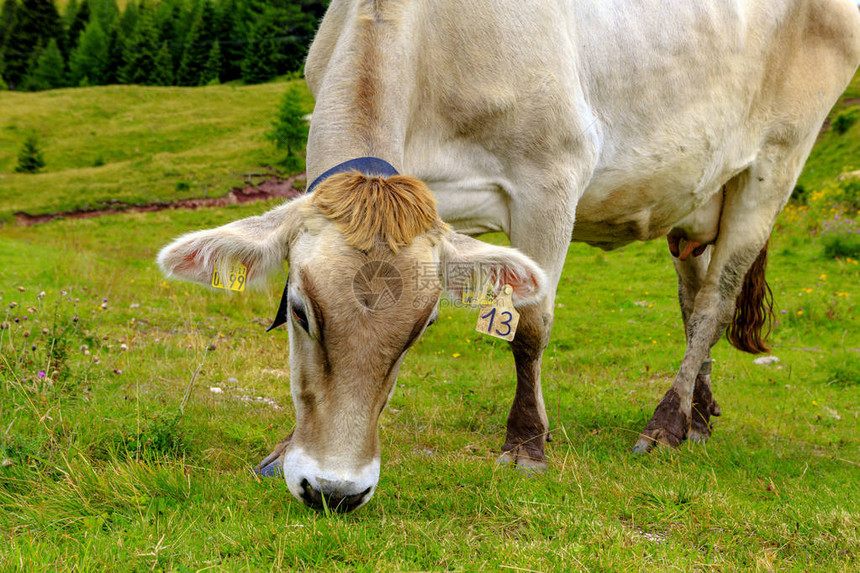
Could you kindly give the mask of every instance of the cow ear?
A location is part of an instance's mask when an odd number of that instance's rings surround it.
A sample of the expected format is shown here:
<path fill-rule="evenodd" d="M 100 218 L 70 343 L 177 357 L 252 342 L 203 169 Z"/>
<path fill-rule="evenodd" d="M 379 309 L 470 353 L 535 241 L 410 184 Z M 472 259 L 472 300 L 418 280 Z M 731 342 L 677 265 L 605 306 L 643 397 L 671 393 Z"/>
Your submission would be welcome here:
<path fill-rule="evenodd" d="M 489 282 L 497 293 L 507 284 L 513 287 L 513 301 L 516 306 L 523 306 L 536 303 L 544 293 L 547 283 L 546 274 L 534 261 L 514 248 L 492 245 L 458 233 L 447 233 L 441 244 L 441 280 L 446 289 L 456 297 L 461 298 L 465 289 L 479 288 Z"/>
<path fill-rule="evenodd" d="M 301 208 L 306 198 L 300 198 L 278 207 L 262 215 L 245 218 L 217 228 L 190 233 L 179 237 L 162 249 L 157 258 L 158 264 L 166 276 L 205 285 L 211 284 L 214 272 L 217 268 L 222 276 L 228 276 L 230 268 L 238 262 L 247 268 L 246 283 L 251 286 L 258 284 L 269 275 L 282 269 L 282 263 L 288 256 L 289 246 L 302 229 L 304 221 Z"/>

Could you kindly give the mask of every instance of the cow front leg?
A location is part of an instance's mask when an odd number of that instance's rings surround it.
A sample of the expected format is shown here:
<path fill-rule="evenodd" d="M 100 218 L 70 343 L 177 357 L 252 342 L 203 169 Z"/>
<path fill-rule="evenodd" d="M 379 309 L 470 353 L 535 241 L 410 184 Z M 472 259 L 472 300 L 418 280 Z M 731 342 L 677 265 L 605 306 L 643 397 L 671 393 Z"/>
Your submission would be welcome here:
<path fill-rule="evenodd" d="M 547 465 L 544 448 L 549 428 L 541 387 L 541 363 L 543 351 L 547 347 L 553 316 L 542 311 L 540 304 L 522 309 L 519 323 L 515 338 L 510 344 L 515 359 L 517 378 L 516 393 L 507 421 L 507 433 L 499 463 L 514 463 L 526 469 L 540 471 L 545 470 Z"/>
<path fill-rule="evenodd" d="M 283 462 L 286 449 L 291 440 L 293 434 L 292 432 L 277 444 L 271 453 L 267 456 L 254 468 L 254 472 L 262 477 L 279 477 L 283 475 Z"/>

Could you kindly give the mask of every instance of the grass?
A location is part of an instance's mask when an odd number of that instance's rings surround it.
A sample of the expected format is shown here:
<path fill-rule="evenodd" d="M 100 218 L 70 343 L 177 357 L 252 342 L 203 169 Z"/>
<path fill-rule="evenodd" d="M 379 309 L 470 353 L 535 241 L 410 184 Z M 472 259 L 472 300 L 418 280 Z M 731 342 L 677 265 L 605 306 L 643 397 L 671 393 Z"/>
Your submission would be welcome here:
<path fill-rule="evenodd" d="M 281 480 L 257 480 L 249 471 L 293 425 L 285 331 L 263 332 L 277 307 L 283 280 L 277 276 L 259 292 L 231 294 L 163 280 L 153 261 L 159 248 L 182 232 L 221 224 L 271 208 L 275 203 L 64 220 L 29 228 L 6 225 L 0 233 L 0 571 L 92 570 L 500 570 L 856 570 L 860 543 L 860 435 L 860 344 L 857 314 L 860 267 L 852 257 L 826 257 L 821 221 L 833 208 L 814 192 L 808 206 L 787 209 L 771 242 L 770 278 L 779 316 L 771 339 L 781 363 L 763 368 L 722 341 L 715 347 L 714 392 L 723 410 L 710 443 L 633 458 L 629 450 L 672 378 L 685 350 L 672 265 L 664 243 L 637 244 L 611 254 L 572 244 L 560 288 L 552 345 L 544 357 L 544 390 L 554 441 L 547 448 L 551 466 L 544 476 L 531 477 L 495 464 L 514 387 L 513 361 L 505 343 L 474 334 L 475 314 L 449 308 L 408 355 L 380 430 L 383 464 L 378 492 L 367 506 L 347 516 L 318 514 L 294 500 Z M 200 155 L 199 178 L 208 177 L 203 160 L 212 152 L 214 174 L 253 168 L 267 152 L 261 136 L 284 84 L 251 88 L 149 89 L 105 88 L 54 92 L 57 98 L 104 105 L 127 89 L 128 104 L 154 110 L 208 105 L 206 99 L 231 98 L 261 114 L 237 149 L 218 156 L 220 136 L 189 123 L 176 133 L 170 161 Z M 62 185 L 75 168 L 74 140 L 57 137 L 47 153 L 51 179 L 13 180 L 35 211 L 79 204 L 44 181 Z M 147 180 L 154 197 L 175 197 L 175 181 L 130 153 L 120 159 L 126 180 Z M 118 106 L 114 116 L 126 118 L 127 138 L 157 156 L 158 136 L 145 136 L 149 118 Z M 95 197 L 106 197 L 115 172 L 94 170 L 80 180 Z M 226 132 L 243 123 L 234 114 L 218 107 Z M 67 129 L 33 104 L 30 116 L 42 114 L 44 125 Z M 105 133 L 96 145 L 105 152 L 121 140 Z M 72 104 L 53 108 L 66 115 Z"/>

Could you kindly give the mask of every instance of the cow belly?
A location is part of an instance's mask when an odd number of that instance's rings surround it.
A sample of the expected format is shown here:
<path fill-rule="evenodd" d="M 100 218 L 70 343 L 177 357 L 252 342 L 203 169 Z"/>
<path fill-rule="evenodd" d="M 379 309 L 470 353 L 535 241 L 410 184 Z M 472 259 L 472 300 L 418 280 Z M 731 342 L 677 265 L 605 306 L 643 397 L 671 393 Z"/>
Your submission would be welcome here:
<path fill-rule="evenodd" d="M 712 242 L 717 235 L 722 198 L 721 185 L 714 185 L 709 193 L 657 193 L 654 189 L 641 187 L 622 188 L 597 196 L 587 193 L 581 198 L 577 209 L 572 241 L 583 242 L 608 250 L 615 249 L 635 241 L 647 241 L 664 236 L 673 229 L 686 239 L 704 243 Z"/>

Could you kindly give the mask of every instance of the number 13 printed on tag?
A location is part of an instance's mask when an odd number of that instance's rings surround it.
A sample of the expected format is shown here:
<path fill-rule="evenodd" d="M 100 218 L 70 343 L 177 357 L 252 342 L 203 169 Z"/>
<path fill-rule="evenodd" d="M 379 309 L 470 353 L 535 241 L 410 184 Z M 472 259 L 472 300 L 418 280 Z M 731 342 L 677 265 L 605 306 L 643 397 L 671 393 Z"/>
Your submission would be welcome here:
<path fill-rule="evenodd" d="M 214 268 L 211 284 L 214 288 L 243 292 L 245 288 L 247 269 L 243 264 L 238 262 L 232 264 L 229 269 L 229 273 L 227 277 L 222 277 L 218 271 L 217 265 L 215 269 Z"/>
<path fill-rule="evenodd" d="M 519 318 L 519 313 L 515 310 L 511 299 L 512 289 L 511 285 L 506 285 L 502 293 L 497 296 L 491 306 L 483 306 L 480 311 L 476 328 L 478 332 L 509 341 L 514 339 Z"/>

